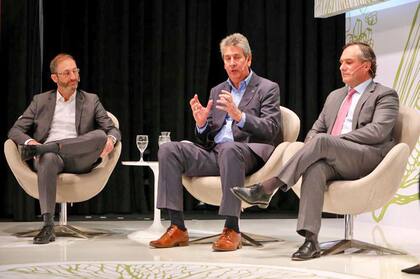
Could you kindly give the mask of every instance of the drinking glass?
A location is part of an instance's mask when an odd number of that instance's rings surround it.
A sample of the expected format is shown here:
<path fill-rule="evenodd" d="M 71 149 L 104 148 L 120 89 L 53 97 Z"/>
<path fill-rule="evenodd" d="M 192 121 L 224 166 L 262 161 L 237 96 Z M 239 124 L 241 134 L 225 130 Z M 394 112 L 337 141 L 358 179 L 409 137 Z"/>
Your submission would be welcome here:
<path fill-rule="evenodd" d="M 147 147 L 148 145 L 148 136 L 146 135 L 137 135 L 136 138 L 136 143 L 138 150 L 139 148 L 140 154 L 140 159 L 139 161 L 143 162 L 143 153 Z"/>
<path fill-rule="evenodd" d="M 168 131 L 161 131 L 161 134 L 158 139 L 158 144 L 159 146 L 164 143 L 169 142 L 171 141 L 170 136 L 170 132 Z"/>
<path fill-rule="evenodd" d="M 161 131 L 161 135 L 163 136 L 167 136 L 170 140 L 170 133 L 172 132 L 168 131 Z"/>
<path fill-rule="evenodd" d="M 158 143 L 159 147 L 160 145 L 171 141 L 169 136 L 164 135 L 160 135 L 158 139 Z"/>

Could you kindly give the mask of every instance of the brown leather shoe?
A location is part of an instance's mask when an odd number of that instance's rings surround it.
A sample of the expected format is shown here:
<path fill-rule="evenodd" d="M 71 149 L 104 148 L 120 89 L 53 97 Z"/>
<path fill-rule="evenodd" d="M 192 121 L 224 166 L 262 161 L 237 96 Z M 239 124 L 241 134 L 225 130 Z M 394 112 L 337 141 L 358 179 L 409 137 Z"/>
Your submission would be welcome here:
<path fill-rule="evenodd" d="M 214 251 L 234 251 L 234 250 L 242 248 L 241 235 L 241 234 L 236 232 L 232 229 L 224 228 L 222 233 L 218 240 L 214 242 L 212 247 Z"/>
<path fill-rule="evenodd" d="M 151 241 L 149 245 L 156 248 L 168 248 L 178 246 L 188 246 L 189 237 L 188 234 L 187 230 L 183 231 L 180 229 L 175 225 L 171 225 L 163 235 L 157 240 Z"/>

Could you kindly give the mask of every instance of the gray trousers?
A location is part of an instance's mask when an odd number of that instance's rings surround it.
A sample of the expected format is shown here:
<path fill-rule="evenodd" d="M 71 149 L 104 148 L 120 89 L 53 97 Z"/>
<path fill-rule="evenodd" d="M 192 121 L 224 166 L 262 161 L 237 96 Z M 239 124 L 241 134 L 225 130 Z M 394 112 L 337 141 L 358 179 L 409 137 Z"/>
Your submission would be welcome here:
<path fill-rule="evenodd" d="M 41 214 L 48 213 L 54 214 L 55 209 L 57 181 L 58 174 L 63 172 L 70 173 L 85 173 L 90 171 L 98 160 L 107 140 L 107 136 L 105 132 L 101 130 L 95 130 L 75 138 L 56 141 L 60 146 L 60 150 L 58 154 L 54 153 L 45 153 L 36 157 L 33 163 L 34 168 L 37 172 L 39 197 L 40 206 L 41 210 Z"/>
<path fill-rule="evenodd" d="M 239 217 L 241 209 L 241 202 L 231 193 L 230 188 L 244 185 L 245 176 L 255 171 L 262 166 L 263 162 L 245 143 L 237 142 L 229 142 L 216 145 L 214 149 L 210 151 L 201 148 L 191 143 L 179 142 L 171 142 L 160 145 L 158 153 L 159 167 L 159 175 L 157 207 L 161 209 L 165 208 L 179 211 L 183 211 L 183 194 L 182 175 L 191 176 L 221 176 L 222 192 L 223 194 L 219 210 L 219 214 L 225 216 L 234 216 Z"/>
<path fill-rule="evenodd" d="M 319 232 L 321 224 L 321 217 L 324 200 L 324 193 L 327 189 L 326 185 L 329 180 L 334 180 L 357 179 L 370 173 L 381 161 L 382 157 L 379 149 L 371 146 L 356 143 L 326 134 L 318 134 L 308 142 L 293 156 L 290 159 L 281 170 L 277 177 L 285 184 L 281 189 L 286 191 L 297 182 L 302 175 L 302 180 L 297 229 L 298 234 L 304 235 L 305 231 L 309 231 L 317 235 Z"/>

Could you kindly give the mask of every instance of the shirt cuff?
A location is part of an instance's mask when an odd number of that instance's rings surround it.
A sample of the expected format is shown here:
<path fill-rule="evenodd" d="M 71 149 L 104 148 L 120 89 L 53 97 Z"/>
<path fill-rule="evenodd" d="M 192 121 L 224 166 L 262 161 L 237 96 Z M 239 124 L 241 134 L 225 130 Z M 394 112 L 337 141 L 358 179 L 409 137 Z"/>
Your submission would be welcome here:
<path fill-rule="evenodd" d="M 109 139 L 110 137 L 111 139 L 112 140 L 114 145 L 115 145 L 117 141 L 116 137 L 112 135 L 108 135 Z"/>
<path fill-rule="evenodd" d="M 241 128 L 243 128 L 246 121 L 246 115 L 243 111 L 241 114 L 241 120 L 239 122 L 238 121 L 236 125 Z"/>
<path fill-rule="evenodd" d="M 24 145 L 26 145 L 32 140 L 34 139 L 31 138 L 27 140 L 24 142 Z"/>
<path fill-rule="evenodd" d="M 198 133 L 201 134 L 205 131 L 208 125 L 207 121 L 205 125 L 204 126 L 204 127 L 201 128 L 197 126 L 196 127 Z"/>

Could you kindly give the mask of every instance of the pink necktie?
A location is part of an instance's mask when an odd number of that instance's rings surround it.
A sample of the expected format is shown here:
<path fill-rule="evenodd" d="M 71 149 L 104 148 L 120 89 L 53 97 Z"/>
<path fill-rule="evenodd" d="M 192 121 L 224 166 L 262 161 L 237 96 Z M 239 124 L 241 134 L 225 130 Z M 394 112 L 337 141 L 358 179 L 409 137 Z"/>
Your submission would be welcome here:
<path fill-rule="evenodd" d="M 356 93 L 356 90 L 352 89 L 350 89 L 339 111 L 331 133 L 331 135 L 336 136 L 340 135 L 346 117 L 350 107 L 354 93 Z"/>

